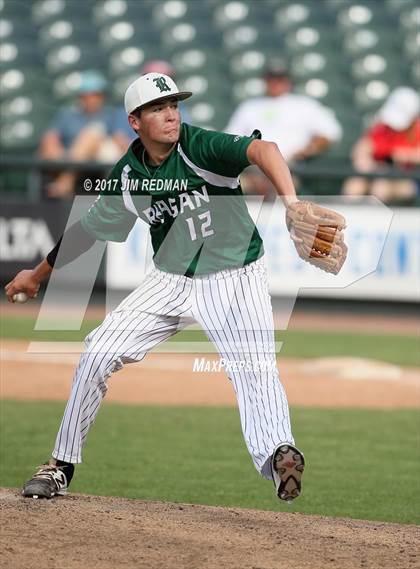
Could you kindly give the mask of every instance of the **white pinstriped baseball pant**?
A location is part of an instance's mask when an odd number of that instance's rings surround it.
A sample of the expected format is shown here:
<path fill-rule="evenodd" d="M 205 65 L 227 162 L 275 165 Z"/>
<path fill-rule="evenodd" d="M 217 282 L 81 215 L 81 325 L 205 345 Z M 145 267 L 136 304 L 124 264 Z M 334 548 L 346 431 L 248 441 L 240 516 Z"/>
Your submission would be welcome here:
<path fill-rule="evenodd" d="M 70 395 L 52 454 L 54 458 L 73 463 L 80 463 L 82 447 L 107 389 L 107 381 L 112 373 L 122 368 L 124 364 L 141 361 L 151 349 L 195 321 L 199 323 L 230 369 L 228 373 L 237 397 L 243 435 L 256 469 L 265 477 L 271 479 L 269 460 L 275 448 L 282 442 L 294 443 L 291 431 L 287 398 L 279 378 L 276 362 L 273 318 L 264 257 L 242 268 L 222 271 L 193 279 L 153 269 L 138 288 L 131 293 L 115 310 L 108 314 L 103 323 L 86 337 L 85 348 L 76 371 Z M 248 362 L 242 369 L 238 362 Z M 265 362 L 265 370 L 259 365 L 261 361 Z"/>

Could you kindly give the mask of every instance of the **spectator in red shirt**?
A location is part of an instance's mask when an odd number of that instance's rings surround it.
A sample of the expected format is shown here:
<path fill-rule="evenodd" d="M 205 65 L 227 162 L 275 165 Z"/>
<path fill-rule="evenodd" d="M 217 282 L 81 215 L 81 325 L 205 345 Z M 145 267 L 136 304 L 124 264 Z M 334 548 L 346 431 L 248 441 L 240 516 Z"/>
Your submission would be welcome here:
<path fill-rule="evenodd" d="M 399 87 L 393 91 L 379 112 L 373 125 L 356 144 L 352 152 L 353 167 L 360 172 L 373 173 L 378 173 L 378 178 L 372 179 L 357 177 L 347 180 L 342 191 L 347 195 L 359 195 L 370 194 L 374 195 L 384 202 L 414 198 L 418 190 L 415 180 L 405 179 L 388 179 L 379 177 L 385 166 L 393 165 L 406 172 L 420 163 L 420 98 L 416 91 L 408 87 Z"/>

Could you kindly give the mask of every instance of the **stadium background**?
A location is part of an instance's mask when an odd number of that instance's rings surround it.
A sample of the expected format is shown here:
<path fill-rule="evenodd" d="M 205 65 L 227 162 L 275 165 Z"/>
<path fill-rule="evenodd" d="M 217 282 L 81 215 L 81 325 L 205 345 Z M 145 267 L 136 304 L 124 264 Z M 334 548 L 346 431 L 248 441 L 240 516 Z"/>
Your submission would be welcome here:
<path fill-rule="evenodd" d="M 196 94 L 187 108 L 195 125 L 222 130 L 239 100 L 262 93 L 261 72 L 268 57 L 279 54 L 289 62 L 297 90 L 321 100 L 334 109 L 345 133 L 340 144 L 299 170 L 305 193 L 339 194 L 343 177 L 351 172 L 348 152 L 394 86 L 419 84 L 419 5 L 413 0 L 355 1 L 347 0 L 299 1 L 261 0 L 257 2 L 216 0 L 196 1 L 54 0 L 38 1 L 0 0 L 1 192 L 2 209 L 0 238 L 3 284 L 20 268 L 32 266 L 49 251 L 48 242 L 58 237 L 66 224 L 71 203 L 40 199 L 40 169 L 49 167 L 34 157 L 39 137 L 58 106 L 72 100 L 82 70 L 97 68 L 108 77 L 110 102 L 121 106 L 122 94 L 145 60 L 160 57 L 175 64 L 178 84 Z M 279 362 L 290 396 L 297 440 L 306 451 L 309 465 L 304 495 L 293 507 L 294 512 L 418 524 L 418 499 L 418 323 L 414 301 L 418 292 L 418 202 L 407 208 L 391 207 L 395 219 L 409 215 L 408 232 L 400 229 L 392 247 L 409 262 L 392 264 L 390 283 L 399 294 L 358 295 L 351 300 L 299 296 L 289 330 L 277 334 L 284 345 Z M 240 436 L 236 413 L 224 374 L 192 374 L 191 356 L 167 352 L 151 356 L 151 361 L 113 378 L 108 399 L 87 444 L 86 459 L 75 480 L 74 491 L 101 495 L 284 511 L 284 506 L 274 501 L 272 489 L 253 473 Z M 2 301 L 1 456 L 0 486 L 18 488 L 49 450 L 62 411 L 75 359 L 71 354 L 48 353 L 28 354 L 29 342 L 71 342 L 76 346 L 103 315 L 105 267 L 103 262 L 81 330 L 34 330 L 42 299 L 23 306 L 6 306 Z M 389 444 L 405 459 L 404 468 L 396 472 L 389 464 Z M 69 306 L 60 306 L 54 317 L 62 323 L 69 321 Z M 203 342 L 194 330 L 178 342 Z M 335 464 L 326 488 L 324 464 Z M 127 470 L 112 468 L 129 460 L 133 467 Z M 274 297 L 274 308 L 281 309 L 282 296 Z M 382 263 L 380 274 L 387 274 L 387 263 Z M 168 459 L 156 469 L 161 455 Z M 400 285 L 409 283 L 410 294 Z M 379 566 L 388 567 L 386 556 Z"/>
<path fill-rule="evenodd" d="M 193 122 L 200 126 L 223 129 L 238 101 L 264 93 L 264 85 L 260 75 L 268 57 L 281 55 L 289 62 L 297 91 L 312 96 L 332 107 L 343 126 L 344 136 L 339 146 L 335 146 L 328 158 L 348 159 L 351 146 L 392 89 L 400 85 L 417 85 L 420 79 L 419 50 L 419 9 L 415 0 L 387 0 L 356 2 L 348 0 L 285 2 L 278 0 L 240 1 L 212 0 L 200 1 L 118 0 L 45 0 L 1 0 L 0 7 L 2 52 L 1 57 L 2 130 L 1 141 L 3 152 L 32 152 L 36 147 L 39 137 L 58 105 L 70 101 L 78 84 L 80 70 L 98 69 L 108 76 L 110 100 L 120 106 L 127 86 L 137 75 L 144 61 L 160 58 L 170 60 L 175 67 L 180 88 L 194 91 L 194 99 L 188 107 Z"/>

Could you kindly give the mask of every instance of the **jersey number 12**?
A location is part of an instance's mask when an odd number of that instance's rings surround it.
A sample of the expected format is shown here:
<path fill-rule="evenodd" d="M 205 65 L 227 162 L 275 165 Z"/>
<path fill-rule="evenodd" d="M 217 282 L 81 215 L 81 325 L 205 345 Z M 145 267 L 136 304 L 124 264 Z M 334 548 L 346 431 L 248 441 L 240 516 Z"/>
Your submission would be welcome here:
<path fill-rule="evenodd" d="M 201 234 L 203 238 L 208 237 L 214 234 L 214 230 L 208 227 L 211 225 L 211 219 L 210 210 L 198 215 L 198 219 L 203 220 L 203 222 L 201 225 Z M 193 218 L 187 218 L 186 220 L 190 233 L 191 240 L 194 241 L 197 239 L 197 233 L 194 222 Z"/>

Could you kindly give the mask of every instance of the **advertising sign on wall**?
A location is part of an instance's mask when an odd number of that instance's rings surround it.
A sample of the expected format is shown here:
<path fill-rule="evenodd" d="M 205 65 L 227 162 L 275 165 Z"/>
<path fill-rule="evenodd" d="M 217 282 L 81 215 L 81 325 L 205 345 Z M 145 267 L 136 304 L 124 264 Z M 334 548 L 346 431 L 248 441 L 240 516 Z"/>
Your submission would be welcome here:
<path fill-rule="evenodd" d="M 348 258 L 340 274 L 336 276 L 326 274 L 298 258 L 284 221 L 284 209 L 281 203 L 272 206 L 249 203 L 250 211 L 263 237 L 270 277 L 270 287 L 272 295 L 289 296 L 296 294 L 302 296 L 385 300 L 416 301 L 419 297 L 420 220 L 418 208 L 397 208 L 392 210 L 378 203 L 368 207 L 343 205 L 335 208 L 346 217 L 348 225 L 345 231 L 346 241 L 349 247 Z M 107 283 L 110 287 L 131 290 L 138 286 L 144 275 L 153 266 L 147 225 L 138 220 L 126 243 L 120 244 L 113 243 L 108 246 Z"/>
<path fill-rule="evenodd" d="M 19 270 L 32 268 L 44 258 L 54 246 L 56 241 L 63 231 L 67 219 L 68 211 L 62 204 L 55 203 L 6 203 L 2 205 L 0 217 L 0 255 L 2 279 L 12 278 Z"/>

